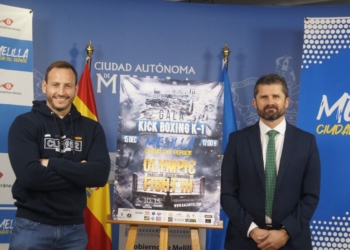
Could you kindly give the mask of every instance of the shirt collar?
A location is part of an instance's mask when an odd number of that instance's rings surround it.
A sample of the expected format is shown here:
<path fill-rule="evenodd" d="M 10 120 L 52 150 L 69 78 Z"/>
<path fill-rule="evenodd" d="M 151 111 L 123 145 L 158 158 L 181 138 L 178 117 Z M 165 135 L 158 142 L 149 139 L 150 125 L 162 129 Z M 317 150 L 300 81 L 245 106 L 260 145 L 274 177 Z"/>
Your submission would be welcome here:
<path fill-rule="evenodd" d="M 286 120 L 284 119 L 272 130 L 275 130 L 279 132 L 282 136 L 284 136 L 286 129 Z M 266 125 L 260 120 L 259 123 L 260 130 L 261 136 L 266 135 L 267 132 L 271 130 L 271 128 Z"/>

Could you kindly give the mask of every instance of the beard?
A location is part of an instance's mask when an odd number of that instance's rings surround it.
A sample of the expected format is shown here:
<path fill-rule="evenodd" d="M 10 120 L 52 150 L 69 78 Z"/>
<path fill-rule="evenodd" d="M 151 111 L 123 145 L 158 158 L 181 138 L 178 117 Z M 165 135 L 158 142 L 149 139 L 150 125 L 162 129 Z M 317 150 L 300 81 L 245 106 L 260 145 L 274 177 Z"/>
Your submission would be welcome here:
<path fill-rule="evenodd" d="M 257 108 L 258 115 L 262 118 L 266 120 L 267 120 L 271 121 L 276 120 L 281 117 L 285 114 L 285 109 L 283 106 L 281 110 L 280 111 L 276 105 L 267 105 L 262 109 Z M 273 109 L 275 110 L 272 110 Z"/>

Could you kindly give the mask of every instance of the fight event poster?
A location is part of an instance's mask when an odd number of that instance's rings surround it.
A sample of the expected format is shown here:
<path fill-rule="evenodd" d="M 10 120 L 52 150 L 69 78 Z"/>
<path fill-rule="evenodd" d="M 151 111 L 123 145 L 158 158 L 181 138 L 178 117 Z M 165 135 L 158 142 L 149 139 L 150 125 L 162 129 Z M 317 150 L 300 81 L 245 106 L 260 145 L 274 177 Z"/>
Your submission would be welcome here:
<path fill-rule="evenodd" d="M 11 190 L 15 177 L 8 158 L 7 139 L 8 130 L 14 118 L 20 114 L 29 111 L 31 103 L 33 99 L 33 81 L 32 22 L 32 11 L 29 9 L 18 8 L 0 4 L 0 118 L 0 179 L 0 249 L 8 249 L 8 244 L 14 223 L 16 209 L 12 195 Z"/>
<path fill-rule="evenodd" d="M 183 80 L 165 80 L 150 78 L 122 77 L 120 89 L 120 96 L 118 134 L 113 213 L 114 219 L 145 221 L 151 221 L 215 225 L 219 223 L 220 201 L 220 174 L 222 157 L 221 150 L 222 117 L 223 111 L 223 84 L 219 82 L 206 82 Z"/>
<path fill-rule="evenodd" d="M 350 105 L 349 101 L 350 71 L 350 17 L 336 17 L 332 18 L 306 18 L 304 22 L 304 39 L 302 64 L 301 87 L 299 104 L 298 127 L 315 134 L 320 153 L 321 161 L 321 193 L 319 205 L 310 224 L 314 250 L 321 250 L 350 249 L 350 205 L 349 192 L 350 184 L 349 180 L 350 174 L 349 154 L 350 142 Z"/>
<path fill-rule="evenodd" d="M 91 39 L 95 49 L 91 69 L 91 74 L 99 120 L 105 131 L 113 172 L 110 179 L 114 181 L 115 155 L 117 148 L 117 137 L 120 83 L 123 75 L 143 77 L 199 80 L 204 81 L 219 81 L 221 72 L 222 49 L 226 41 L 231 51 L 228 72 L 231 83 L 233 100 L 236 112 L 237 128 L 241 129 L 254 123 L 259 119 L 252 104 L 254 83 L 262 74 L 275 73 L 285 76 L 290 91 L 291 105 L 286 111 L 286 119 L 293 124 L 297 124 L 299 105 L 300 79 L 302 56 L 304 18 L 308 16 L 347 16 L 350 12 L 350 5 L 296 6 L 252 6 L 185 4 L 168 1 L 136 0 L 117 0 L 94 1 L 86 6 L 79 1 L 10 0 L 0 0 L 5 4 L 34 10 L 33 21 L 34 39 L 33 76 L 29 79 L 20 82 L 24 84 L 33 81 L 34 100 L 46 99 L 41 90 L 41 82 L 44 78 L 46 68 L 56 59 L 67 60 L 75 66 L 78 72 L 82 72 L 86 59 L 86 47 Z M 30 110 L 30 103 L 23 105 L 0 104 L 0 142 L 0 171 L 3 175 L 0 179 L 0 202 L 3 210 L 0 210 L 0 222 L 8 228 L 15 212 L 12 200 L 7 203 L 5 196 L 12 199 L 10 188 L 15 180 L 7 155 L 7 131 L 14 118 L 19 114 Z M 344 179 L 349 175 L 345 172 L 341 179 L 333 180 L 333 184 L 341 180 L 342 185 L 331 187 L 332 195 L 339 197 L 342 193 L 342 202 L 346 201 Z M 119 233 L 125 233 L 121 226 L 113 224 L 113 250 L 118 249 Z M 7 26 L 4 22 L 0 22 L 1 37 L 5 27 L 17 27 L 18 21 L 8 14 L 1 14 L 0 21 L 10 18 L 14 21 L 11 26 Z M 309 116 L 303 126 L 319 111 L 312 111 L 311 106 L 302 107 L 303 116 Z M 306 93 L 309 100 L 323 83 L 330 84 L 322 81 Z M 149 239 L 151 234 L 159 237 L 154 231 L 142 231 L 142 240 Z M 331 213 L 326 219 L 331 221 L 333 215 L 337 217 L 345 214 L 343 210 L 338 213 Z M 6 90 L 0 86 L 0 91 L 17 92 L 20 83 L 16 82 L 16 89 Z M 178 239 L 186 234 L 180 231 L 173 235 Z M 320 208 L 325 200 L 324 195 L 326 191 L 322 190 Z M 33 95 L 31 88 L 20 93 Z M 29 51 L 28 64 L 33 60 Z M 4 77 L 1 71 L 0 78 L 2 86 Z M 62 15 L 74 16 L 74 18 L 62 18 Z M 267 35 L 278 39 L 264 39 Z M 0 13 L 6 10 L 0 5 Z M 2 93 L 0 101 L 4 100 Z M 322 159 L 328 155 L 322 154 Z M 26 24 L 31 24 L 31 19 Z"/>

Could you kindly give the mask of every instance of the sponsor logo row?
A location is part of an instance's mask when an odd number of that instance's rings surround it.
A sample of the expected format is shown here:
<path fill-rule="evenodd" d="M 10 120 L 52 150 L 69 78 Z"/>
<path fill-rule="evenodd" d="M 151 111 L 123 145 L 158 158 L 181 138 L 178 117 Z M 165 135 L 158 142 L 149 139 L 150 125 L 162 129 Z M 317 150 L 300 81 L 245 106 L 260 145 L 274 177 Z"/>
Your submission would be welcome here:
<path fill-rule="evenodd" d="M 214 217 L 212 213 L 188 212 L 168 211 L 156 210 L 134 209 L 118 209 L 117 219 L 123 220 L 142 221 L 164 222 L 183 223 L 205 224 L 209 224 L 214 225 Z"/>

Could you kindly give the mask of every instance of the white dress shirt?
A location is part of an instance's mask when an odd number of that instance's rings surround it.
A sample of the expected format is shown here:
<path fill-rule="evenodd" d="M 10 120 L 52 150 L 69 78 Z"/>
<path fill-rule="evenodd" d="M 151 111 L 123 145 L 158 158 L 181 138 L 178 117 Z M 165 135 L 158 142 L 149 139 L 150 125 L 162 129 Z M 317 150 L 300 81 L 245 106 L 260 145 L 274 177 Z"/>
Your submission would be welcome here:
<path fill-rule="evenodd" d="M 283 146 L 285 136 L 286 126 L 286 122 L 284 118 L 281 123 L 276 126 L 276 127 L 272 129 L 275 130 L 279 132 L 275 137 L 276 160 L 277 176 L 278 174 L 280 162 Z M 267 134 L 268 131 L 272 130 L 271 128 L 266 125 L 260 120 L 259 122 L 260 132 L 261 143 L 263 154 L 264 169 L 265 169 L 267 145 L 269 140 L 269 136 Z M 249 228 L 247 233 L 247 237 L 249 237 L 250 231 L 257 227 L 259 227 L 253 222 L 252 222 Z M 265 218 L 266 224 L 271 224 L 272 222 L 271 218 L 266 215 L 265 214 Z"/>

